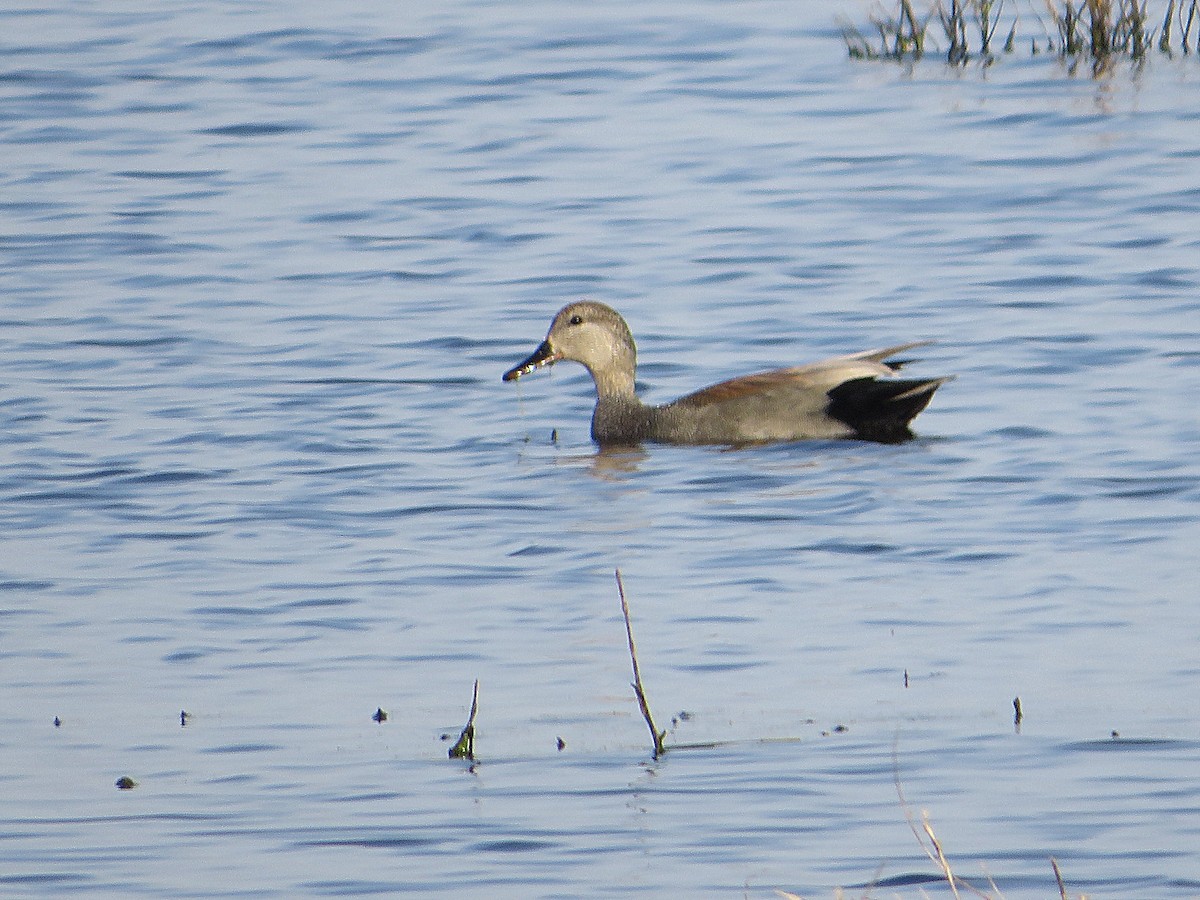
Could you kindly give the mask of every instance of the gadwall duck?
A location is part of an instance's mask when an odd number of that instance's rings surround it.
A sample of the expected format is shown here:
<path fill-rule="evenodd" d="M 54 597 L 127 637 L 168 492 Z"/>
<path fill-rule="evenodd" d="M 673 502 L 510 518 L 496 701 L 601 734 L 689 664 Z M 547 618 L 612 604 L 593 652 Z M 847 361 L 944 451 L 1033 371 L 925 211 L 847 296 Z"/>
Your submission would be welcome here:
<path fill-rule="evenodd" d="M 635 392 L 636 348 L 629 326 L 615 310 L 601 303 L 587 301 L 568 304 L 555 316 L 546 338 L 528 359 L 503 374 L 503 381 L 511 381 L 563 359 L 584 364 L 592 376 L 598 394 L 591 427 L 592 440 L 601 445 L 635 445 L 644 441 L 680 444 L 739 444 L 810 439 L 855 438 L 896 443 L 912 437 L 907 424 L 929 403 L 936 389 L 951 378 L 905 379 L 893 377 L 905 360 L 886 362 L 888 357 L 929 342 L 915 342 L 828 359 L 820 362 L 745 376 L 716 384 L 662 406 L 645 406 Z"/>

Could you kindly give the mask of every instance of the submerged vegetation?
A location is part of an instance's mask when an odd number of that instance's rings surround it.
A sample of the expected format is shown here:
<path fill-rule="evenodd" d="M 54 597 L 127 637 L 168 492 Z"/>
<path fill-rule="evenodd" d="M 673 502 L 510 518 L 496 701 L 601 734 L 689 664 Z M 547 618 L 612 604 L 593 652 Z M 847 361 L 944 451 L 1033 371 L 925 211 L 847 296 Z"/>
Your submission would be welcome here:
<path fill-rule="evenodd" d="M 864 59 L 919 59 L 927 53 L 942 53 L 950 64 L 963 64 L 972 59 L 993 60 L 998 35 L 1004 35 L 1000 52 L 1010 53 L 1027 42 L 1031 53 L 1047 52 L 1075 62 L 1087 58 L 1098 69 L 1119 58 L 1140 61 L 1155 50 L 1163 54 L 1200 52 L 1200 0 L 1168 0 L 1151 11 L 1149 0 L 1045 0 L 1044 16 L 1030 1 L 1035 33 L 1025 36 L 1019 12 L 1005 17 L 1006 0 L 939 0 L 920 15 L 914 8 L 912 0 L 899 0 L 897 8 L 889 12 L 879 5 L 870 16 L 871 27 L 866 34 L 850 22 L 841 26 L 850 57 Z"/>

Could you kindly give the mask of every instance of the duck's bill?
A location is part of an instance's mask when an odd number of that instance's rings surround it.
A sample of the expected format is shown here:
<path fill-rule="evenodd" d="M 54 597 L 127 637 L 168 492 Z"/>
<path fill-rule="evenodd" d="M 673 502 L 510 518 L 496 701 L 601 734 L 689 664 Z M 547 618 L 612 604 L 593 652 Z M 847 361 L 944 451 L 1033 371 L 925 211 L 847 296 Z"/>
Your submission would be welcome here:
<path fill-rule="evenodd" d="M 504 373 L 503 380 L 507 382 L 515 380 L 540 368 L 554 363 L 562 358 L 560 354 L 552 349 L 548 341 L 543 341 L 531 356 L 515 367 Z"/>

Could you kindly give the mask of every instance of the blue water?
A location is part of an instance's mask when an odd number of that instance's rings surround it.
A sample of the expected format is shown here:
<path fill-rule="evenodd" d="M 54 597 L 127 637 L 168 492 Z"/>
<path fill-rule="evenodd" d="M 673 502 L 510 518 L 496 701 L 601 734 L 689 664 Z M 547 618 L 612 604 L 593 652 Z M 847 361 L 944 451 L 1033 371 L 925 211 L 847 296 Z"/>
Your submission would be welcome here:
<path fill-rule="evenodd" d="M 253 896 L 723 897 L 950 896 L 907 822 L 926 813 L 956 873 L 1008 900 L 1057 896 L 1052 856 L 1072 897 L 1200 897 L 1200 610 L 1196 564 L 1200 535 L 1200 90 L 1195 57 L 1155 58 L 1092 78 L 1042 54 L 949 70 L 936 58 L 911 66 L 849 61 L 834 18 L 862 10 L 823 3 L 331 4 L 193 2 L 185 5 L 52 3 L 0 11 L 0 895 Z M 913 373 L 952 375 L 903 446 L 824 442 L 737 450 L 657 447 L 600 455 L 589 441 L 590 381 L 569 363 L 507 385 L 499 375 L 533 350 L 559 306 L 583 295 L 620 308 L 639 339 L 642 393 L 657 403 L 733 375 L 901 341 L 933 338 Z M 635 703 L 614 574 L 622 570 L 648 696 L 672 750 L 656 761 Z M 475 766 L 446 756 L 466 720 L 474 679 L 480 682 Z"/>

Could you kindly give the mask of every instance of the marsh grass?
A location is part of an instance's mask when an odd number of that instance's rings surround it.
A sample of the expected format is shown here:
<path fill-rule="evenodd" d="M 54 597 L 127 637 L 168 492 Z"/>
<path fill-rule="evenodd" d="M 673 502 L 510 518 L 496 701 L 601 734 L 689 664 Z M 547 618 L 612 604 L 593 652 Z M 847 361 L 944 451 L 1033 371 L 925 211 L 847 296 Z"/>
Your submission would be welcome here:
<path fill-rule="evenodd" d="M 928 28 L 929 16 L 919 20 L 914 11 L 910 0 L 900 0 L 899 9 L 891 16 L 885 16 L 881 6 L 870 14 L 870 22 L 878 37 L 877 45 L 849 21 L 842 21 L 842 31 L 851 57 L 866 59 L 886 58 L 899 59 L 909 57 L 918 58 L 924 54 L 926 32 Z"/>
<path fill-rule="evenodd" d="M 1072 61 L 1090 60 L 1098 71 L 1117 59 L 1144 60 L 1154 49 L 1165 55 L 1200 53 L 1200 0 L 1169 0 L 1152 11 L 1148 0 L 1045 0 L 1045 19 L 1035 6 L 1030 6 L 1039 33 L 1029 37 L 1030 53 L 1046 51 Z M 998 35 L 1006 34 L 1000 52 L 1011 53 L 1025 39 L 1017 32 L 1022 23 L 1018 12 L 1005 17 L 1006 0 L 939 0 L 922 15 L 915 10 L 911 0 L 898 0 L 897 7 L 889 12 L 879 3 L 868 16 L 872 27 L 865 32 L 852 23 L 842 20 L 842 32 L 850 57 L 862 59 L 916 60 L 931 52 L 944 53 L 948 63 L 960 65 L 974 59 L 992 62 Z"/>

